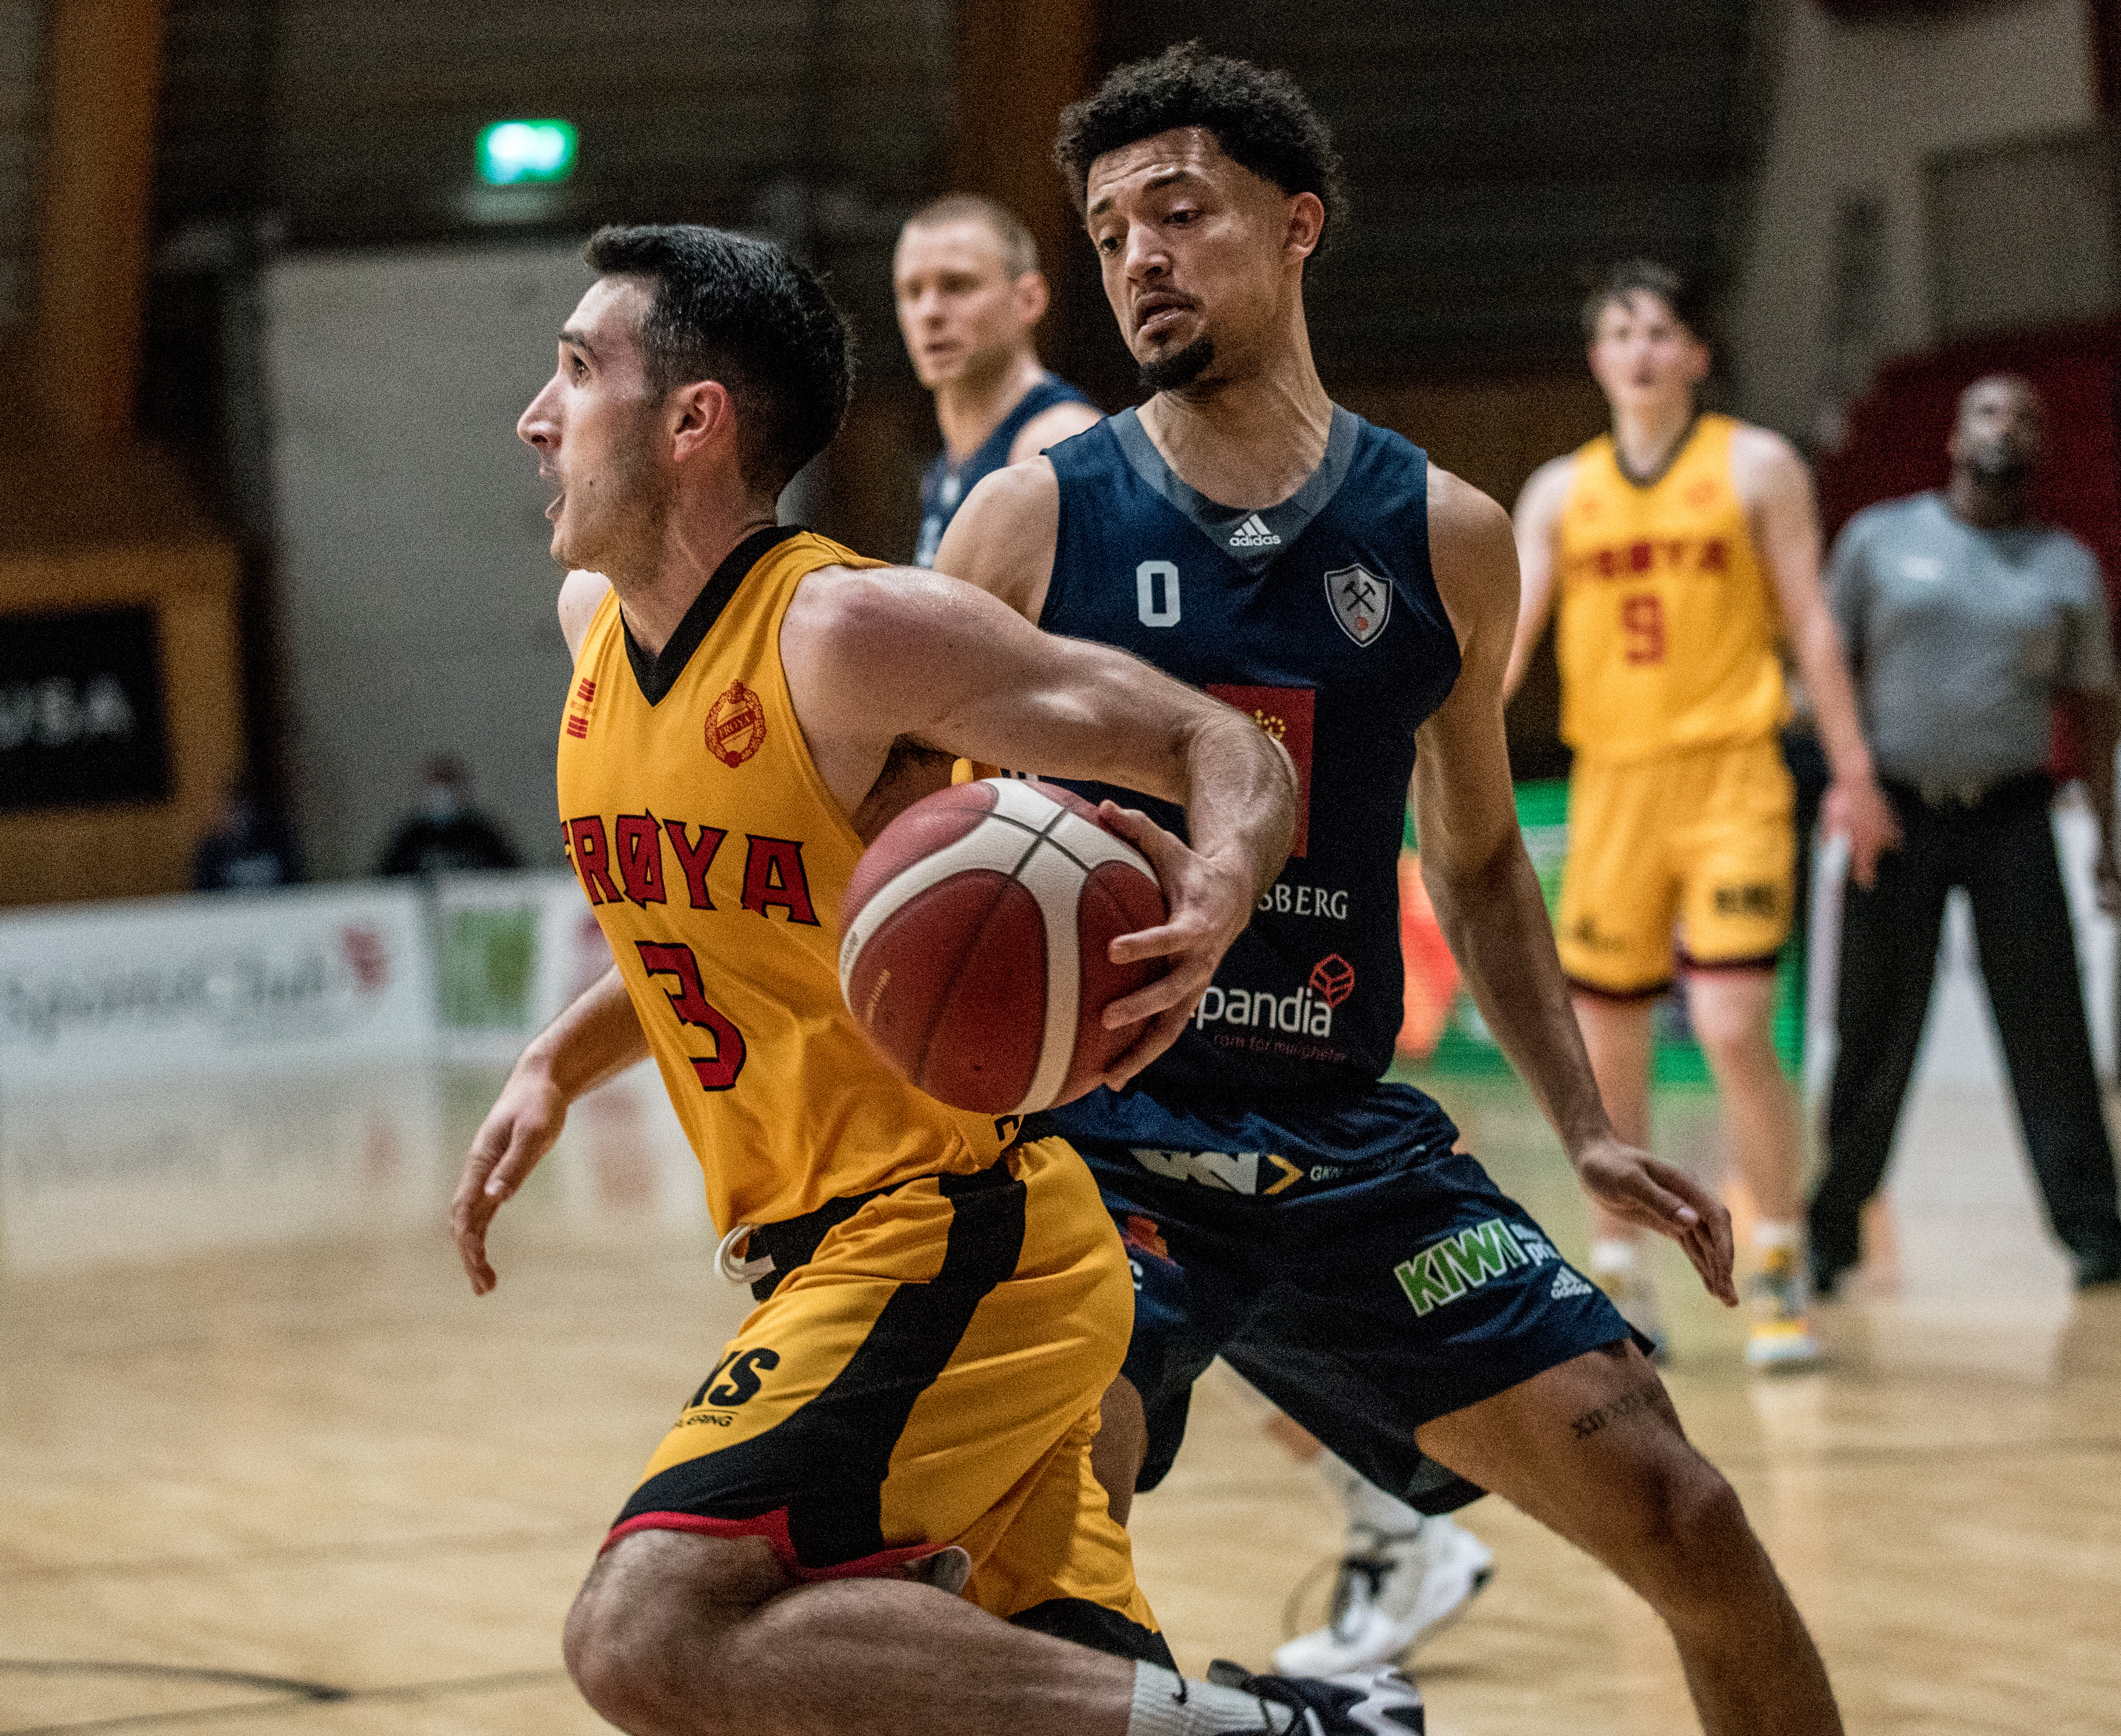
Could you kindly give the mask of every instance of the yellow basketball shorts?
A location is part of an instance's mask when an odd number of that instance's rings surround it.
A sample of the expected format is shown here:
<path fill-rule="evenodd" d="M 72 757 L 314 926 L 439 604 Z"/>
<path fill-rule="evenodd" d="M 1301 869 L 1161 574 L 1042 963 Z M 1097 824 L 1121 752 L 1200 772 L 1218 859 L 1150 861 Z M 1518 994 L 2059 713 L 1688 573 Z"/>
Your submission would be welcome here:
<path fill-rule="evenodd" d="M 657 1449 L 610 1536 L 654 1529 L 766 1538 L 785 1571 L 803 1581 L 893 1572 L 900 1564 L 954 1543 L 972 1557 L 966 1597 L 998 1617 L 1123 1655 L 1169 1664 L 1169 1655 L 1135 1580 L 1130 1545 L 1089 1466 L 1101 1395 L 1120 1370 L 1131 1331 L 1134 1293 L 1125 1250 L 1086 1167 L 1070 1145 L 1054 1138 L 1009 1148 L 986 1172 L 926 1177 L 752 1235 L 748 1251 L 777 1250 L 772 1284 Z"/>
<path fill-rule="evenodd" d="M 1579 755 L 1569 789 L 1569 844 L 1555 925 L 1564 970 L 1577 987 L 1620 998 L 1662 994 L 1673 980 L 1676 931 L 1679 961 L 1696 968 L 1771 968 L 1792 924 L 1794 881 L 1793 784 L 1773 737 L 1608 764 Z"/>

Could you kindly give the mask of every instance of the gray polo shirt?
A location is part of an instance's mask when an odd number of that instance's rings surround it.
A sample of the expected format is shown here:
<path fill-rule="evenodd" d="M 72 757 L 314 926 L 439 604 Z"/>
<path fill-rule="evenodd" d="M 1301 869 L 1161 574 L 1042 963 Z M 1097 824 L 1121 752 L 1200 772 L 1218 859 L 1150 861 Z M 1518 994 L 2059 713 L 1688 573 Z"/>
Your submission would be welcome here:
<path fill-rule="evenodd" d="M 2049 757 L 2053 696 L 2057 690 L 2111 691 L 2116 680 L 2105 589 L 2095 556 L 2068 533 L 2040 527 L 1978 529 L 1955 518 L 1939 494 L 1929 493 L 1881 504 L 1857 514 L 1834 543 L 1828 579 L 1829 595 L 1855 675 L 1863 728 L 1881 775 L 1912 783 L 1968 788 L 2038 769 Z"/>

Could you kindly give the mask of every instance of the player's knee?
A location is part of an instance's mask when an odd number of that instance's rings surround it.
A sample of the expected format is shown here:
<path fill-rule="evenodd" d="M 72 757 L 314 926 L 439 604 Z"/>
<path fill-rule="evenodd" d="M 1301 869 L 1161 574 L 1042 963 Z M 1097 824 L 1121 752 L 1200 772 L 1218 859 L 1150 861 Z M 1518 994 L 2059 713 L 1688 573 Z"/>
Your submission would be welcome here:
<path fill-rule="evenodd" d="M 1719 1074 L 1774 1061 L 1772 1032 L 1766 1005 L 1755 1006 L 1750 1000 L 1736 1000 L 1705 1008 L 1698 1002 L 1690 1016 L 1694 1035 L 1711 1068 Z"/>
<path fill-rule="evenodd" d="M 618 1585 L 594 1572 L 571 1608 L 563 1633 L 563 1653 L 569 1673 L 585 1700 L 603 1719 L 633 1736 L 646 1736 L 661 1728 L 660 1715 L 669 1695 L 660 1679 L 654 1612 Z"/>
<path fill-rule="evenodd" d="M 1138 1392 L 1124 1376 L 1116 1377 L 1103 1395 L 1100 1405 L 1100 1425 L 1091 1447 L 1091 1471 L 1107 1495 L 1108 1510 L 1116 1523 L 1126 1524 L 1137 1481 L 1146 1457 L 1148 1435 L 1144 1407 Z"/>
<path fill-rule="evenodd" d="M 632 1736 L 716 1730 L 718 1716 L 727 1712 L 730 1732 L 746 1727 L 739 1711 L 741 1695 L 714 1693 L 716 1642 L 732 1619 L 748 1612 L 753 1587 L 722 1570 L 732 1565 L 694 1547 L 704 1540 L 650 1531 L 623 1539 L 601 1557 L 576 1599 L 565 1625 L 562 1651 L 571 1676 L 586 1701 L 606 1720 Z"/>
<path fill-rule="evenodd" d="M 1639 1493 L 1625 1548 L 1624 1576 L 1669 1621 L 1678 1626 L 1710 1625 L 1752 1575 L 1760 1549 L 1736 1492 L 1718 1471 L 1693 1450 L 1682 1445 L 1662 1454 L 1638 1482 Z"/>

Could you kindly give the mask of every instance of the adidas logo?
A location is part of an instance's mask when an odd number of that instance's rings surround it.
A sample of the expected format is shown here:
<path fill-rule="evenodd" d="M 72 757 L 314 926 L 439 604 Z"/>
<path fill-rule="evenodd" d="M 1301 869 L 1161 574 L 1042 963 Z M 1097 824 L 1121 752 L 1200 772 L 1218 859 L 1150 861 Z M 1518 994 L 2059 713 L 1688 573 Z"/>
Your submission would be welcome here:
<path fill-rule="evenodd" d="M 1557 1300 L 1587 1295 L 1592 1293 L 1593 1287 L 1573 1270 L 1564 1266 L 1557 1275 L 1550 1287 L 1550 1296 Z"/>
<path fill-rule="evenodd" d="M 1262 520 L 1256 512 L 1247 517 L 1230 536 L 1228 546 L 1233 548 L 1260 548 L 1281 546 L 1283 539 Z"/>

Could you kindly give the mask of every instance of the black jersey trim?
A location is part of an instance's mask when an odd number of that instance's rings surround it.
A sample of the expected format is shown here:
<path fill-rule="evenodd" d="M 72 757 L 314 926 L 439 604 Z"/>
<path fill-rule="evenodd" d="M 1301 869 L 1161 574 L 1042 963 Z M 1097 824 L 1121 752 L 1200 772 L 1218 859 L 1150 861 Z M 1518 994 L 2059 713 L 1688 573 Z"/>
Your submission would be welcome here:
<path fill-rule="evenodd" d="M 1692 414 L 1683 431 L 1656 468 L 1648 474 L 1639 476 L 1631 469 L 1615 436 L 1614 442 L 1615 466 L 1624 480 L 1639 491 L 1646 492 L 1657 486 L 1669 475 L 1698 433 L 1702 420 L 1702 412 L 1697 410 Z"/>
<path fill-rule="evenodd" d="M 1351 469 L 1361 434 L 1359 417 L 1335 404 L 1326 451 L 1318 467 L 1290 498 L 1271 508 L 1236 510 L 1210 500 L 1176 475 L 1131 407 L 1107 420 L 1126 459 L 1144 482 L 1191 523 L 1221 554 L 1256 577 L 1284 554 L 1336 496 Z"/>
<path fill-rule="evenodd" d="M 750 534 L 731 551 L 706 583 L 660 654 L 650 654 L 639 644 L 621 617 L 627 655 L 641 692 L 652 708 L 668 695 L 745 577 L 770 549 L 804 532 L 800 525 L 774 525 Z"/>

